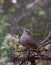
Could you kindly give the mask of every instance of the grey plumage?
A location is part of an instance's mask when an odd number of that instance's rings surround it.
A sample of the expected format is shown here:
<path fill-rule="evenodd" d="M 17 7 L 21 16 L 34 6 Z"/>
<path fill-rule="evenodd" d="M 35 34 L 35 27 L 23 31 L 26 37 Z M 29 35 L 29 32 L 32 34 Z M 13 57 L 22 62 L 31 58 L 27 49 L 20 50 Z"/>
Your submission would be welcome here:
<path fill-rule="evenodd" d="M 37 47 L 37 45 L 33 39 L 30 34 L 30 30 L 29 29 L 25 29 L 23 32 L 23 34 L 20 39 L 21 44 L 25 47 L 29 49 L 31 48 L 36 49 Z"/>

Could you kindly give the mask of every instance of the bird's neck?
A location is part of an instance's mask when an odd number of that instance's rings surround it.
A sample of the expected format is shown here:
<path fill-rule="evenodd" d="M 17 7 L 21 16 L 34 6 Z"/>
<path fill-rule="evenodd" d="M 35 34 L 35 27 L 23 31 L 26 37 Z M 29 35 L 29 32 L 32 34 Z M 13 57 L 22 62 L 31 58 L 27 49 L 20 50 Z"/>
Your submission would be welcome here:
<path fill-rule="evenodd" d="M 25 35 L 30 35 L 30 33 L 26 32 L 22 33 Z"/>

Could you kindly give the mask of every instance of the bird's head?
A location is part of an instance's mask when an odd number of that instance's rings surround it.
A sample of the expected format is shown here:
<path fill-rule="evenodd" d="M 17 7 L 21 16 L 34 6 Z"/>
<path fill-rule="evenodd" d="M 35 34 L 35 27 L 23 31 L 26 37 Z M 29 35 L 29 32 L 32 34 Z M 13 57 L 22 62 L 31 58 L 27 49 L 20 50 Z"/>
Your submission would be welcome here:
<path fill-rule="evenodd" d="M 30 34 L 30 30 L 28 29 L 24 29 L 24 33 Z"/>

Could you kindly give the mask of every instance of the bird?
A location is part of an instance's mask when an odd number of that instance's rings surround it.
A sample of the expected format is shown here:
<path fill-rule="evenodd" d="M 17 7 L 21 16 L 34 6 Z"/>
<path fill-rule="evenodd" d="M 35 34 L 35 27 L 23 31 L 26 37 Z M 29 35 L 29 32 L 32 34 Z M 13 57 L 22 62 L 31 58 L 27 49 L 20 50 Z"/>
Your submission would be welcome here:
<path fill-rule="evenodd" d="M 30 30 L 29 29 L 25 29 L 24 28 L 23 33 L 20 39 L 20 43 L 25 47 L 28 49 L 36 49 L 37 47 L 37 45 L 32 37 L 30 33 Z"/>

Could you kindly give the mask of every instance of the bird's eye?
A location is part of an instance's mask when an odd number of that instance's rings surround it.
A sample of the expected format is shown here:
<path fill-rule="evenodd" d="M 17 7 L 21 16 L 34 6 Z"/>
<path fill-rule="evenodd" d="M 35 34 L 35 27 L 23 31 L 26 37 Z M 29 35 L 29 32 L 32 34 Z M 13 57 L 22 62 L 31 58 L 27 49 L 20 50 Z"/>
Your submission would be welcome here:
<path fill-rule="evenodd" d="M 28 29 L 24 29 L 25 32 L 29 33 L 31 31 Z"/>
<path fill-rule="evenodd" d="M 29 32 L 29 30 L 26 30 L 26 32 Z"/>

